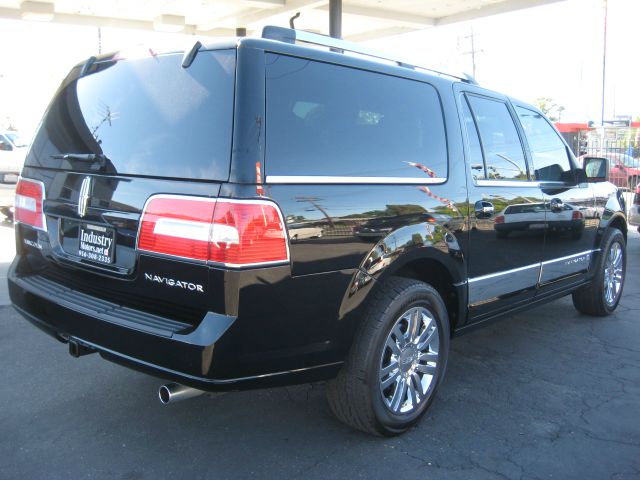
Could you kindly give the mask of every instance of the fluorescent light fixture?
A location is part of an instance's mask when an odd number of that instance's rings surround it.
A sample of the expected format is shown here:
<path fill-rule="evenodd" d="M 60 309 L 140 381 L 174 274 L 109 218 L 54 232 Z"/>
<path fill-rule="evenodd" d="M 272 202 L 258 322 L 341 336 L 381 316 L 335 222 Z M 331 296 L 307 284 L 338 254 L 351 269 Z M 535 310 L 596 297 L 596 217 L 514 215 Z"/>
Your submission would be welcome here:
<path fill-rule="evenodd" d="M 20 4 L 21 19 L 33 21 L 44 21 L 42 22 L 51 21 L 54 17 L 54 4 L 52 3 L 27 0 Z"/>
<path fill-rule="evenodd" d="M 157 31 L 164 32 L 177 33 L 183 31 L 185 27 L 185 17 L 183 16 L 163 14 L 159 16 L 154 19 L 154 29 Z"/>

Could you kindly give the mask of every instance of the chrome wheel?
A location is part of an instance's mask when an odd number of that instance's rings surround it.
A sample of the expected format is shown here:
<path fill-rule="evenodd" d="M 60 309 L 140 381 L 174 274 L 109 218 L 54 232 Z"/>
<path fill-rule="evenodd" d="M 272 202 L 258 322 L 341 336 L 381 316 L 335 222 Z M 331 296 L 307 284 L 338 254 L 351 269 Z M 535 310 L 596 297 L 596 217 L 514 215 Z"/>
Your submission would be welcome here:
<path fill-rule="evenodd" d="M 401 315 L 396 321 L 387 337 L 380 360 L 379 381 L 380 391 L 385 405 L 394 413 L 407 413 L 416 409 L 421 402 L 427 398 L 427 394 L 434 383 L 438 363 L 439 335 L 436 321 L 432 313 L 425 307 L 413 307 Z"/>
<path fill-rule="evenodd" d="M 616 303 L 620 295 L 623 286 L 624 264 L 623 260 L 624 251 L 622 247 L 617 241 L 611 244 L 605 261 L 604 270 L 604 294 L 607 305 L 612 306 Z"/>

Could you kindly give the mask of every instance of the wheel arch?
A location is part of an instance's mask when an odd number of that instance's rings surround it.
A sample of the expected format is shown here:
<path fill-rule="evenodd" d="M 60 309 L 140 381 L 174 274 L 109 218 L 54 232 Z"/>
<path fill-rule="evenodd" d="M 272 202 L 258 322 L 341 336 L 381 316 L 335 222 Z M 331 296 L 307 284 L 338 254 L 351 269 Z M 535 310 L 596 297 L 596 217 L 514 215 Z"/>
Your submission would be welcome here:
<path fill-rule="evenodd" d="M 466 267 L 463 253 L 455 234 L 439 225 L 429 224 L 418 224 L 405 227 L 394 232 L 378 242 L 371 250 L 354 275 L 340 307 L 340 317 L 344 318 L 349 313 L 358 310 L 367 300 L 374 289 L 388 278 L 394 276 L 410 278 L 428 283 L 436 289 L 445 303 L 449 317 L 450 331 L 452 335 L 456 327 L 463 325 L 466 318 L 467 294 L 467 285 L 465 281 Z M 425 230 L 430 233 L 424 237 Z M 422 237 L 417 236 L 419 231 Z"/>

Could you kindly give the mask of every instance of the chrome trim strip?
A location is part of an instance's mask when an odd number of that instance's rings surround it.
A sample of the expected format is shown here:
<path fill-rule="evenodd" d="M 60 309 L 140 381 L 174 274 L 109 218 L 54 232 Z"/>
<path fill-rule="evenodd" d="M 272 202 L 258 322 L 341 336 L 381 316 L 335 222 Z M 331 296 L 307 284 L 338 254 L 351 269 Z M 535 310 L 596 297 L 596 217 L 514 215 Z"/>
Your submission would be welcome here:
<path fill-rule="evenodd" d="M 447 179 L 439 177 L 431 178 L 390 177 L 378 177 L 356 176 L 352 177 L 346 176 L 290 176 L 266 175 L 266 184 L 415 184 L 419 185 L 428 184 L 440 184 L 445 183 Z"/>
<path fill-rule="evenodd" d="M 475 182 L 476 186 L 486 186 L 513 187 L 539 187 L 542 183 L 538 181 L 518 181 L 498 180 L 476 179 Z"/>
<path fill-rule="evenodd" d="M 589 250 L 585 251 L 575 254 L 550 260 L 549 260 L 542 262 L 542 266 L 549 264 L 550 264 L 561 261 L 566 260 L 583 255 L 595 253 L 596 252 L 601 250 L 599 249 L 595 250 Z"/>
<path fill-rule="evenodd" d="M 540 267 L 541 262 L 529 265 L 505 271 L 498 272 L 491 274 L 484 275 L 479 277 L 470 278 L 468 281 L 469 284 L 479 281 L 481 281 L 501 276 L 522 271 L 533 268 Z"/>
<path fill-rule="evenodd" d="M 549 260 L 543 262 L 538 283 L 544 284 L 570 276 L 581 272 L 588 271 L 591 265 L 592 256 L 594 252 L 593 250 L 588 250 L 583 252 L 571 255 Z"/>
<path fill-rule="evenodd" d="M 541 263 L 534 264 L 518 268 L 477 277 L 469 280 L 468 302 L 470 306 L 486 303 L 490 300 L 496 300 L 502 295 L 516 292 L 533 287 L 537 284 Z"/>

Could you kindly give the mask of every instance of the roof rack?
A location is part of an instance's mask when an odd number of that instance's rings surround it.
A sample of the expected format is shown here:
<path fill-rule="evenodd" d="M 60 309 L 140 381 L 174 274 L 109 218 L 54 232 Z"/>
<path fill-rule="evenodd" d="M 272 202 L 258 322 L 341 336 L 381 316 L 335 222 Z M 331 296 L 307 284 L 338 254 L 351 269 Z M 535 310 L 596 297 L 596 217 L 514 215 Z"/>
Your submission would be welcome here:
<path fill-rule="evenodd" d="M 421 66 L 411 64 L 390 56 L 390 55 L 372 50 L 358 44 L 320 34 L 274 26 L 265 26 L 262 31 L 262 38 L 293 44 L 299 42 L 331 48 L 333 51 L 354 53 L 392 62 L 399 66 L 411 69 L 419 69 L 428 71 L 436 74 L 454 78 L 470 84 L 478 85 L 477 81 L 470 75 L 466 74 L 462 76 L 452 74 Z"/>

